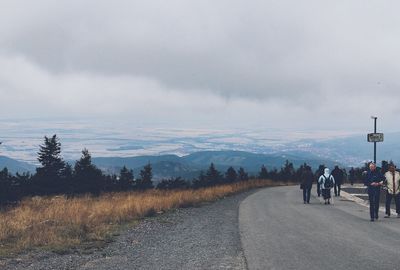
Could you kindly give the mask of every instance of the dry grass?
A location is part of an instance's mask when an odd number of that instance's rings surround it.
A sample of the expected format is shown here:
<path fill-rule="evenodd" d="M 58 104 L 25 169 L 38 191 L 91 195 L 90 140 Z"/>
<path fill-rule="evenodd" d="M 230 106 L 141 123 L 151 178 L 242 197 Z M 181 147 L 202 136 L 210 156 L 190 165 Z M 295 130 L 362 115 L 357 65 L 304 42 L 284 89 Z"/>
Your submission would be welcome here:
<path fill-rule="evenodd" d="M 0 256 L 11 255 L 29 249 L 43 247 L 53 250 L 61 248 L 66 249 L 78 246 L 85 243 L 103 242 L 107 240 L 119 225 L 179 207 L 189 207 L 203 202 L 212 201 L 242 191 L 254 188 L 277 185 L 267 180 L 252 180 L 245 182 L 194 190 L 161 191 L 153 190 L 141 193 L 137 192 L 128 192 L 104 194 L 98 197 L 85 196 L 74 198 L 66 198 L 65 196 L 28 198 L 24 200 L 16 207 L 0 212 Z"/>

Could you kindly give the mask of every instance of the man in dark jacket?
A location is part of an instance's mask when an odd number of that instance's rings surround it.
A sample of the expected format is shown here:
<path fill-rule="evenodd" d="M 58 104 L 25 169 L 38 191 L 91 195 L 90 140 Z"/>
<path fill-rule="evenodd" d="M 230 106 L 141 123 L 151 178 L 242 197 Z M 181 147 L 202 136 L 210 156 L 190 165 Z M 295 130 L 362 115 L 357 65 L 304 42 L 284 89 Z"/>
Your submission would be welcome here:
<path fill-rule="evenodd" d="M 310 202 L 310 197 L 312 186 L 313 181 L 313 177 L 314 177 L 310 166 L 306 166 L 304 170 L 301 175 L 301 186 L 303 190 L 303 198 L 304 204 L 309 204 Z"/>
<path fill-rule="evenodd" d="M 334 189 L 335 196 L 340 196 L 341 186 L 343 183 L 344 178 L 344 174 L 343 170 L 341 170 L 338 166 L 334 166 L 336 167 L 332 170 L 332 173 L 331 173 L 335 180 Z"/>
<path fill-rule="evenodd" d="M 385 179 L 383 175 L 376 168 L 376 166 L 372 161 L 369 166 L 369 170 L 364 180 L 364 185 L 367 186 L 368 190 L 369 199 L 370 205 L 370 213 L 371 221 L 377 220 L 378 218 L 379 207 L 380 191 L 380 187 Z"/>
<path fill-rule="evenodd" d="M 324 174 L 325 165 L 320 165 L 318 169 L 315 173 L 315 178 L 317 185 L 317 194 L 319 198 L 321 195 L 321 188 L 320 184 L 318 180 L 321 175 Z"/>

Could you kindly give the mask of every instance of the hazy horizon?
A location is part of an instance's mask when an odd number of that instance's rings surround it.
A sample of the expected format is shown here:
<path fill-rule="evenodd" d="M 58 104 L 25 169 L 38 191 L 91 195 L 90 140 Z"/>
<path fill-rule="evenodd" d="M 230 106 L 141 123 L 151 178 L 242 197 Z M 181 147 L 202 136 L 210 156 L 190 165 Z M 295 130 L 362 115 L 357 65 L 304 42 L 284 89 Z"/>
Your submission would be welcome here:
<path fill-rule="evenodd" d="M 58 1 L 42 0 L 31 3 L 15 0 L 2 2 L 0 13 L 0 114 L 2 119 L 24 119 L 31 118 L 47 120 L 74 119 L 131 123 L 135 126 L 164 126 L 190 129 L 200 127 L 257 129 L 261 127 L 282 129 L 291 128 L 298 130 L 370 130 L 372 123 L 370 115 L 379 116 L 379 127 L 386 131 L 398 130 L 394 124 L 400 111 L 398 101 L 400 97 L 398 76 L 400 69 L 398 48 L 400 41 L 398 8 L 400 4 L 366 3 L 362 1 L 337 1 L 329 3 L 318 1 L 257 1 L 250 3 L 239 1 L 125 1 Z"/>
<path fill-rule="evenodd" d="M 2 121 L 2 139 L 3 143 L 0 147 L 0 155 L 4 155 L 21 160 L 30 161 L 35 161 L 39 145 L 43 143 L 43 137 L 55 134 L 60 138 L 63 149 L 63 155 L 68 159 L 75 159 L 79 157 L 82 149 L 86 148 L 96 157 L 118 156 L 125 157 L 129 156 L 170 154 L 185 155 L 196 151 L 211 150 L 237 150 L 262 153 L 273 148 L 297 141 L 306 140 L 330 139 L 340 137 L 344 137 L 359 134 L 342 131 L 309 131 L 260 128 L 256 129 L 232 129 L 222 128 L 218 129 L 208 128 L 186 128 L 138 126 L 129 126 L 125 123 L 97 123 L 90 121 L 35 121 L 31 120 L 21 121 Z"/>

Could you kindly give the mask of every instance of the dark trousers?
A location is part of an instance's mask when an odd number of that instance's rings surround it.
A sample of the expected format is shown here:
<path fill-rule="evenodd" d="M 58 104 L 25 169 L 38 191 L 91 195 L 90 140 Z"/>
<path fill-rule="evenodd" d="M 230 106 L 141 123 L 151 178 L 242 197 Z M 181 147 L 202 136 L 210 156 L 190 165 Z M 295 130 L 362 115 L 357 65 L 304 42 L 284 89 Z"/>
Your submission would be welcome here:
<path fill-rule="evenodd" d="M 341 184 L 335 184 L 334 186 L 334 190 L 335 196 L 340 196 L 341 186 Z"/>
<path fill-rule="evenodd" d="M 319 198 L 321 195 L 321 187 L 320 183 L 317 182 L 317 194 Z"/>
<path fill-rule="evenodd" d="M 303 190 L 303 201 L 309 203 L 310 201 L 311 189 L 313 188 L 309 187 L 304 187 Z"/>
<path fill-rule="evenodd" d="M 371 219 L 377 219 L 378 217 L 379 207 L 380 193 L 380 189 L 378 188 L 369 187 L 368 190 L 369 199 L 370 205 L 370 215 Z"/>
<path fill-rule="evenodd" d="M 386 213 L 389 217 L 390 215 L 391 209 L 390 209 L 392 198 L 394 198 L 396 207 L 396 213 L 399 214 L 400 214 L 400 194 L 395 195 L 387 192 L 386 195 Z"/>
<path fill-rule="evenodd" d="M 327 200 L 331 198 L 331 189 L 322 189 L 322 195 L 325 201 L 326 200 Z"/>

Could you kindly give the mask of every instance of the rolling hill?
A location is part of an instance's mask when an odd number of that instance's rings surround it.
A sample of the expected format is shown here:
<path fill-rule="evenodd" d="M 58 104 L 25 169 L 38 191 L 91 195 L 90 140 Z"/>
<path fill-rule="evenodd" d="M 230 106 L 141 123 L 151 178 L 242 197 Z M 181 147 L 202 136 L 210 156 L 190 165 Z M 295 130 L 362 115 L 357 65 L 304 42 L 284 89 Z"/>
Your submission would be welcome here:
<path fill-rule="evenodd" d="M 305 156 L 290 154 L 258 154 L 241 151 L 201 151 L 181 157 L 174 155 L 146 156 L 120 158 L 122 157 L 101 157 L 93 158 L 93 163 L 103 170 L 109 173 L 117 173 L 124 166 L 134 170 L 136 176 L 143 166 L 149 163 L 152 164 L 154 177 L 156 179 L 181 176 L 182 177 L 191 179 L 197 176 L 201 170 L 206 170 L 209 166 L 213 162 L 219 171 L 224 172 L 230 165 L 236 169 L 242 167 L 251 174 L 257 174 L 263 164 L 269 169 L 276 168 L 278 169 L 288 160 L 293 163 L 296 168 L 305 162 L 316 168 L 321 163 L 331 166 L 335 163 L 333 161 L 320 159 L 309 154 Z"/>
<path fill-rule="evenodd" d="M 26 172 L 34 172 L 35 170 L 35 166 L 29 163 L 24 162 L 13 159 L 8 157 L 2 156 L 0 156 L 0 169 L 2 169 L 5 167 L 13 174 L 17 173 L 18 171 L 19 173 Z"/>

